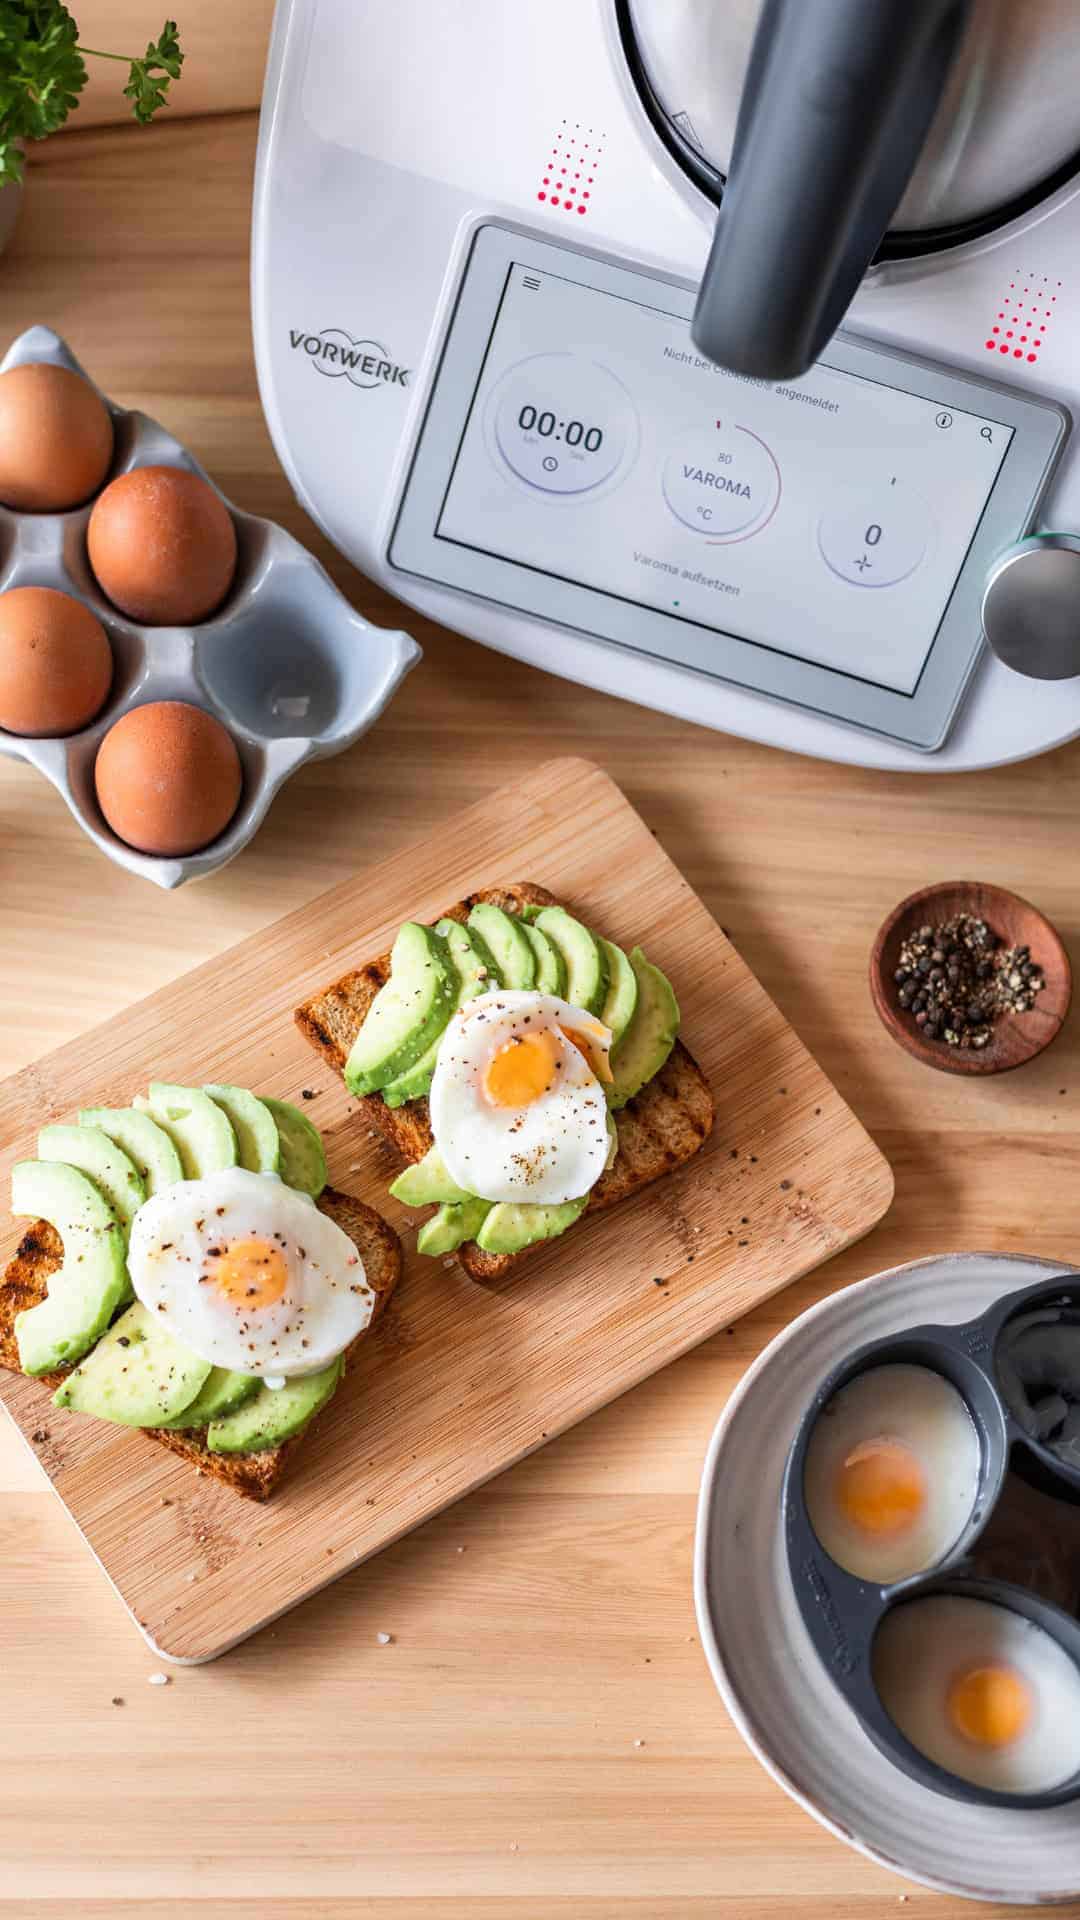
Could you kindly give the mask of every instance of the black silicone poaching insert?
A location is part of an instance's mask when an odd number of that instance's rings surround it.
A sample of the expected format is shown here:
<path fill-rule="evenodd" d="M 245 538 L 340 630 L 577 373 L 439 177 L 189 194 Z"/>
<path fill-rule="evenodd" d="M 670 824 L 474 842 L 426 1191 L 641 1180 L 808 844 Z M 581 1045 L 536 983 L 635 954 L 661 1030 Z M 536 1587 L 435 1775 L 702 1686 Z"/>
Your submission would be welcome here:
<path fill-rule="evenodd" d="M 883 1707 L 873 1679 L 872 1648 L 879 1626 L 894 1607 L 943 1592 L 1004 1605 L 1045 1630 L 1080 1670 L 1080 1446 L 1075 1465 L 1054 1450 L 1054 1436 L 1069 1435 L 1069 1410 L 1080 1403 L 1080 1373 L 1072 1400 L 1065 1362 L 1055 1363 L 1053 1333 L 1027 1344 L 1027 1375 L 1034 1383 L 1027 1395 L 1017 1393 L 1017 1367 L 1009 1361 L 1009 1345 L 1032 1325 L 1080 1330 L 1080 1281 L 1066 1274 L 1002 1297 L 982 1316 L 959 1326 L 923 1325 L 868 1344 L 854 1352 L 825 1378 L 803 1416 L 787 1460 L 782 1496 L 787 1562 L 800 1612 L 819 1657 L 840 1693 L 878 1749 L 911 1778 L 952 1798 L 979 1804 L 1031 1809 L 1058 1805 L 1080 1796 L 1080 1770 L 1053 1789 L 1030 1793 L 1006 1792 L 977 1785 L 938 1766 L 905 1738 Z M 978 1435 L 980 1458 L 976 1495 L 968 1523 L 950 1550 L 930 1567 L 893 1584 L 879 1585 L 846 1572 L 824 1549 L 812 1527 L 805 1500 L 804 1477 L 809 1438 L 825 1407 L 842 1387 L 876 1367 L 907 1364 L 927 1368 L 950 1382 L 963 1398 Z M 1049 1404 L 1056 1393 L 1064 1405 Z"/>

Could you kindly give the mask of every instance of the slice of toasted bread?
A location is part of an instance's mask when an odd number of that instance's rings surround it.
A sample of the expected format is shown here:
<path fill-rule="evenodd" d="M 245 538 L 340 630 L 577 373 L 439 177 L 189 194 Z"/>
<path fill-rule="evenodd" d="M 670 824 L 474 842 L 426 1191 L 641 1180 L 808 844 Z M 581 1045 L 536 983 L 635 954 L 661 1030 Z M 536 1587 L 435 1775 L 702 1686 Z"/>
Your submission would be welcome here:
<path fill-rule="evenodd" d="M 12 1371 L 20 1371 L 15 1325 L 17 1313 L 45 1299 L 49 1277 L 60 1266 L 63 1253 L 61 1238 L 50 1224 L 39 1220 L 26 1231 L 0 1282 L 0 1365 Z M 372 1321 L 349 1350 L 350 1354 L 380 1318 L 401 1276 L 402 1249 L 396 1233 L 376 1211 L 350 1196 L 327 1187 L 316 1204 L 353 1240 L 361 1256 L 367 1280 L 376 1297 Z M 224 1455 L 208 1451 L 203 1433 L 143 1429 L 147 1436 L 186 1458 L 206 1474 L 225 1483 L 244 1496 L 259 1500 L 268 1499 L 282 1478 L 288 1460 L 303 1441 L 307 1429 L 272 1448 L 241 1455 Z M 65 1376 L 61 1372 L 41 1377 L 44 1384 L 54 1389 Z"/>
<path fill-rule="evenodd" d="M 678 1040 L 665 1066 L 615 1118 L 619 1137 L 619 1152 L 590 1195 L 586 1213 L 608 1209 L 692 1157 L 705 1141 L 713 1125 L 714 1105 L 706 1079 L 686 1047 Z M 387 953 L 347 974 L 298 1008 L 293 1017 L 309 1042 L 342 1074 L 348 1054 L 376 993 L 390 975 L 390 957 Z M 378 1093 L 359 1098 L 358 1105 L 365 1120 L 378 1129 L 408 1163 L 420 1161 L 433 1142 L 426 1097 L 391 1110 Z M 536 883 L 522 882 L 478 891 L 445 911 L 443 917 L 464 921 L 475 904 L 486 900 L 516 914 L 525 904 L 556 905 L 555 895 Z M 487 1281 L 501 1278 L 544 1242 L 514 1254 L 490 1255 L 471 1242 L 458 1249 L 458 1259 L 472 1278 Z"/>

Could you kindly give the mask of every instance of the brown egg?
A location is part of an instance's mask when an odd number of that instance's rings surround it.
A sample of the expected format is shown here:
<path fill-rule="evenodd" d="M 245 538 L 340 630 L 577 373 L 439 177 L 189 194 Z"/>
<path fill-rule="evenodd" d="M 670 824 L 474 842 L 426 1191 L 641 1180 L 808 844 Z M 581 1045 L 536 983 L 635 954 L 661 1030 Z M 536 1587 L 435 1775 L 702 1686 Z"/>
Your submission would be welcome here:
<path fill-rule="evenodd" d="M 89 383 L 67 368 L 41 363 L 27 363 L 0 374 L 0 502 L 23 512 L 57 512 L 79 506 L 102 485 L 113 456 L 113 423 L 106 407 Z"/>
<path fill-rule="evenodd" d="M 118 837 L 134 848 L 152 855 L 178 856 L 194 852 L 218 838 L 236 811 L 241 791 L 241 766 L 233 738 L 213 715 L 186 702 L 162 701 L 131 709 L 105 734 L 98 751 L 94 773 L 98 800 L 106 820 Z"/>
<path fill-rule="evenodd" d="M 103 627 L 89 609 L 69 595 L 51 588 L 24 586 L 0 594 L 0 728 L 25 736 L 67 735 L 89 724 L 101 709 L 109 693 L 113 670 L 111 649 Z"/>
<path fill-rule="evenodd" d="M 150 465 L 116 477 L 95 502 L 86 535 L 90 564 L 106 596 L 132 619 L 149 625 L 198 623 L 214 611 L 227 594 L 235 572 L 237 549 L 235 529 L 227 507 L 207 482 L 184 468 Z"/>

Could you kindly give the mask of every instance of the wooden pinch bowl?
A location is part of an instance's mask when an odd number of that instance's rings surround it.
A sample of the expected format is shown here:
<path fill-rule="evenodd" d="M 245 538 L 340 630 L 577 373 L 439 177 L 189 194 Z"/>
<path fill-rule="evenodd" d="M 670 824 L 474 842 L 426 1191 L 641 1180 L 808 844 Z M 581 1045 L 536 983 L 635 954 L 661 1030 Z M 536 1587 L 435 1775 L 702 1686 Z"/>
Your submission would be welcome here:
<path fill-rule="evenodd" d="M 1051 923 L 1030 903 L 1007 889 L 974 881 L 953 881 L 921 889 L 904 899 L 885 920 L 876 937 L 870 961 L 870 987 L 875 1009 L 892 1038 L 912 1056 L 931 1068 L 962 1075 L 985 1075 L 1011 1070 L 1036 1057 L 1056 1038 L 1068 1012 L 1072 988 L 1071 966 L 1065 947 Z M 959 1048 L 926 1037 L 899 1003 L 895 978 L 902 943 L 924 925 L 940 925 L 962 914 L 984 920 L 1005 947 L 1028 946 L 1032 962 L 1042 970 L 1046 984 L 1027 1013 L 1002 1013 L 991 1029 L 991 1039 L 984 1049 Z"/>

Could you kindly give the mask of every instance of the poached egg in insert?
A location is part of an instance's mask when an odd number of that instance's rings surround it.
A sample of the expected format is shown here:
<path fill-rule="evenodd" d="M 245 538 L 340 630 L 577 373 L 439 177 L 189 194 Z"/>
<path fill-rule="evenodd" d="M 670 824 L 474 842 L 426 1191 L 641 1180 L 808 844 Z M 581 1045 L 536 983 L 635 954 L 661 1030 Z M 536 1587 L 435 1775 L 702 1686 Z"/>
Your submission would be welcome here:
<path fill-rule="evenodd" d="M 428 1101 L 434 1142 L 450 1175 L 461 1188 L 487 1201 L 559 1204 L 587 1194 L 602 1174 L 608 1157 L 607 1109 L 603 1083 L 610 1081 L 611 1032 L 600 1020 L 559 998 L 534 991 L 497 991 L 477 997 L 453 1014 L 442 1038 Z"/>
<path fill-rule="evenodd" d="M 884 1617 L 871 1653 L 873 1677 L 884 1708 L 912 1745 L 949 1771 L 977 1785 L 1008 1792 L 1035 1793 L 1060 1785 L 1080 1768 L 1080 1673 L 1063 1647 L 1041 1627 L 1006 1606 L 961 1595 L 941 1594 L 899 1605 Z"/>
<path fill-rule="evenodd" d="M 370 1321 L 376 1300 L 354 1242 L 305 1195 L 283 1184 L 277 1176 L 232 1168 L 163 1189 L 140 1207 L 132 1224 L 127 1258 L 135 1295 L 180 1343 L 213 1365 L 277 1381 L 321 1370 L 350 1344 Z"/>
<path fill-rule="evenodd" d="M 820 1543 L 839 1565 L 858 1577 L 886 1584 L 925 1569 L 946 1555 L 966 1525 L 975 1505 L 980 1467 L 979 1438 L 965 1402 L 953 1384 L 927 1366 L 887 1364 L 867 1369 L 840 1388 L 822 1410 L 811 1435 L 805 1461 L 804 1486 L 808 1514 Z"/>

